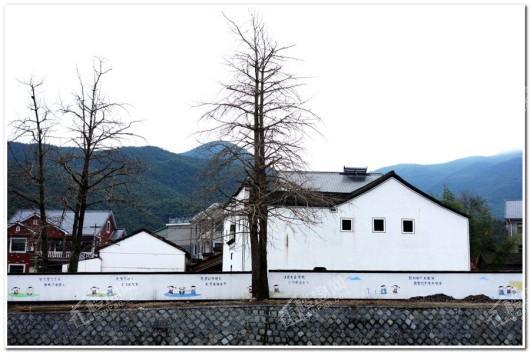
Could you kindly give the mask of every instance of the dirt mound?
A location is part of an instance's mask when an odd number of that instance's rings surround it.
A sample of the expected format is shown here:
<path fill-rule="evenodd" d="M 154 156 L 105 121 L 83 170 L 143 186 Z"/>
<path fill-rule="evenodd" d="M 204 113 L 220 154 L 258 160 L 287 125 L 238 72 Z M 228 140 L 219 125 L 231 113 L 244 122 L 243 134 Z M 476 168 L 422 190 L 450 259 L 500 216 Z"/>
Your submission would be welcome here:
<path fill-rule="evenodd" d="M 469 302 L 486 303 L 491 302 L 495 302 L 495 300 L 485 295 L 471 295 L 464 298 L 463 301 Z"/>
<path fill-rule="evenodd" d="M 410 300 L 419 301 L 423 301 L 442 302 L 447 302 L 455 300 L 453 297 L 443 294 L 439 293 L 439 294 L 430 295 L 426 296 L 419 296 L 410 298 Z"/>

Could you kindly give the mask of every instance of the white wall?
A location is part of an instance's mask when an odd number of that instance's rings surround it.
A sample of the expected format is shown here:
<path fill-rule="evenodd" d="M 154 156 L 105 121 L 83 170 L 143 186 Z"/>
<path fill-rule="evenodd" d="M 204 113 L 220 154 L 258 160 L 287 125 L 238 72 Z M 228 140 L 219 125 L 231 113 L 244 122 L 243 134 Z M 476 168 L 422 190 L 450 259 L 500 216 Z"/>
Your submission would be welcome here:
<path fill-rule="evenodd" d="M 143 272 L 169 271 L 180 272 L 185 271 L 185 253 L 181 250 L 174 247 L 156 238 L 145 232 L 139 232 L 139 233 L 115 244 L 101 249 L 99 253 L 102 263 L 102 272 Z"/>
<path fill-rule="evenodd" d="M 92 258 L 94 259 L 90 259 L 79 261 L 78 264 L 78 272 L 101 272 L 101 259 L 99 258 Z M 68 272 L 68 264 L 63 264 L 62 267 L 62 272 Z"/>
<path fill-rule="evenodd" d="M 187 300 L 230 299 L 251 299 L 249 288 L 251 282 L 249 273 L 237 274 L 225 274 L 221 273 L 209 274 L 177 274 L 173 273 L 159 274 L 144 274 L 118 273 L 108 274 L 103 273 L 99 274 L 34 274 L 22 276 L 8 275 L 8 301 L 70 301 L 129 300 Z"/>
<path fill-rule="evenodd" d="M 316 267 L 324 267 L 329 270 L 371 270 L 375 271 L 396 270 L 413 271 L 470 270 L 468 219 L 437 204 L 410 189 L 394 178 L 391 178 L 369 191 L 337 207 L 337 213 L 331 213 L 329 209 L 320 209 L 321 222 L 311 227 L 289 224 L 277 219 L 269 218 L 269 250 L 268 261 L 269 269 L 305 269 L 310 270 Z M 250 253 L 248 236 L 238 236 L 236 245 L 230 246 L 225 245 L 223 257 L 223 271 L 229 271 L 231 264 L 234 271 L 251 270 Z M 386 233 L 372 233 L 372 217 L 383 217 L 386 221 Z M 401 234 L 401 218 L 415 219 L 415 234 Z M 353 232 L 340 232 L 340 217 L 353 218 Z M 226 220 L 225 235 L 228 225 L 230 220 Z M 232 251 L 234 253 L 232 261 L 229 256 Z"/>
<path fill-rule="evenodd" d="M 344 272 L 337 273 L 329 272 L 294 272 L 269 272 L 269 284 L 272 298 L 332 298 L 355 299 L 406 299 L 417 296 L 427 296 L 441 293 L 457 299 L 462 299 L 471 295 L 485 295 L 493 299 L 523 299 L 523 277 L 521 273 L 477 273 L 473 272 L 465 273 L 414 273 L 388 272 L 384 273 Z"/>
<path fill-rule="evenodd" d="M 249 288 L 251 282 L 251 273 L 237 273 L 183 274 L 173 273 L 161 274 L 117 273 L 103 274 L 36 274 L 8 275 L 8 300 L 16 302 L 25 301 L 140 300 L 198 300 L 251 299 Z M 485 295 L 494 299 L 522 299 L 524 286 L 522 273 L 448 273 L 336 272 L 283 272 L 269 272 L 269 285 L 271 298 L 332 298 L 355 299 L 404 299 L 441 293 L 460 299 L 470 295 Z"/>
<path fill-rule="evenodd" d="M 125 271 L 130 272 L 143 271 L 147 272 L 166 271 L 182 272 L 185 271 L 185 253 L 181 250 L 174 247 L 156 238 L 145 232 L 139 232 L 139 233 L 115 244 L 104 248 L 100 250 L 99 255 L 102 261 L 102 272 L 116 272 Z"/>

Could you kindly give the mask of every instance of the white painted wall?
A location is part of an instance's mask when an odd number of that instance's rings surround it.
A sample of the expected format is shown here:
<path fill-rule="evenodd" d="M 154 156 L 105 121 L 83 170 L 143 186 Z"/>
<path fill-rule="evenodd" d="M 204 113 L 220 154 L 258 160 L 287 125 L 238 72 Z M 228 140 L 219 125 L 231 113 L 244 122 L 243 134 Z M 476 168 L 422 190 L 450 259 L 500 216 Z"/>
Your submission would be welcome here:
<path fill-rule="evenodd" d="M 23 301 L 141 300 L 198 300 L 251 299 L 249 288 L 251 282 L 251 273 L 216 273 L 204 274 L 198 273 L 138 274 L 38 274 L 8 275 L 8 301 L 18 302 Z M 405 299 L 417 296 L 424 296 L 442 293 L 459 300 L 470 295 L 485 295 L 494 299 L 522 299 L 524 286 L 522 273 L 445 273 L 339 272 L 295 272 L 269 272 L 269 286 L 272 298 L 332 298 L 355 299 Z"/>
<path fill-rule="evenodd" d="M 185 252 L 166 243 L 147 233 L 142 231 L 133 236 L 100 250 L 99 255 L 102 261 L 102 272 L 137 272 L 135 271 L 144 272 L 168 271 L 181 272 L 185 271 Z"/>
<path fill-rule="evenodd" d="M 394 178 L 390 178 L 371 190 L 337 207 L 337 212 L 332 214 L 328 208 L 319 209 L 321 222 L 311 227 L 300 224 L 290 224 L 274 218 L 269 219 L 269 246 L 268 263 L 269 269 L 305 269 L 310 270 L 316 267 L 324 267 L 329 270 L 364 270 L 383 271 L 388 270 L 423 271 L 466 271 L 470 269 L 469 227 L 467 218 L 442 207 L 412 190 Z M 223 264 L 223 271 L 238 271 L 251 269 L 249 235 L 238 235 L 233 246 L 224 245 Z M 383 217 L 386 221 L 386 233 L 372 233 L 372 217 Z M 415 219 L 415 234 L 402 234 L 401 223 L 402 218 Z M 341 232 L 340 227 L 341 217 L 353 218 L 353 232 Z M 227 219 L 225 223 L 225 236 L 231 221 Z"/>
<path fill-rule="evenodd" d="M 80 261 L 78 272 L 155 272 L 159 271 L 170 272 L 185 272 L 186 257 L 185 252 L 166 243 L 160 240 L 146 232 L 142 231 L 134 235 L 104 248 L 99 251 L 99 259 L 95 259 Z M 63 272 L 67 272 L 67 266 L 63 265 Z"/>
<path fill-rule="evenodd" d="M 522 273 L 434 273 L 370 272 L 366 273 L 362 272 L 295 272 L 269 272 L 269 283 L 271 298 L 332 298 L 355 299 L 407 299 L 417 296 L 427 296 L 441 293 L 457 299 L 462 299 L 471 295 L 485 295 L 493 299 L 522 299 L 524 290 Z"/>
<path fill-rule="evenodd" d="M 192 273 L 181 274 L 175 273 L 160 274 L 103 273 L 99 274 L 40 274 L 20 276 L 8 275 L 8 301 L 81 301 L 93 301 L 108 300 L 112 301 L 131 300 L 185 300 L 238 299 L 251 299 L 249 288 L 251 281 L 250 274 L 246 273 L 233 274 L 219 273 L 210 274 Z"/>
<path fill-rule="evenodd" d="M 79 261 L 78 264 L 78 272 L 101 272 L 101 259 L 99 258 L 92 258 L 94 259 L 90 259 Z M 68 264 L 63 264 L 62 267 L 62 272 L 68 272 Z"/>

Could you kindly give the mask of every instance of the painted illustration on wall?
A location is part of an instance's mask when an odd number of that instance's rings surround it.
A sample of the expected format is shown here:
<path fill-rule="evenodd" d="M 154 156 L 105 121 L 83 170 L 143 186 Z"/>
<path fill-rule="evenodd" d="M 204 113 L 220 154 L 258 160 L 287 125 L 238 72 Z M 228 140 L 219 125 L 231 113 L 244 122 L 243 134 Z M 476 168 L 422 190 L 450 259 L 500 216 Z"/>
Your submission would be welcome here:
<path fill-rule="evenodd" d="M 106 287 L 108 288 L 100 289 L 99 287 L 95 286 L 90 287 L 88 294 L 86 294 L 86 296 L 91 297 L 105 298 L 106 297 L 113 297 L 117 295 L 117 293 L 116 293 L 111 285 L 110 285 Z"/>
<path fill-rule="evenodd" d="M 32 286 L 29 286 L 24 290 L 17 286 L 13 287 L 12 287 L 9 293 L 9 297 L 14 298 L 21 298 L 36 297 L 39 295 L 34 290 Z"/>
<path fill-rule="evenodd" d="M 200 295 L 196 290 L 196 286 L 194 285 L 188 288 L 184 286 L 180 287 L 172 286 L 174 285 L 170 285 L 166 287 L 168 288 L 168 290 L 164 295 L 168 297 L 175 298 L 183 298 L 200 296 Z"/>
<path fill-rule="evenodd" d="M 381 284 L 383 285 L 380 285 L 379 289 L 374 290 L 375 295 L 376 294 L 383 295 L 388 295 L 389 293 L 394 294 L 399 294 L 399 289 L 402 287 L 398 286 L 400 285 L 394 284 L 388 287 L 387 286 L 386 284 Z M 370 296 L 370 292 L 371 292 L 369 288 L 366 288 L 367 292 L 367 295 Z"/>
<path fill-rule="evenodd" d="M 498 286 L 497 294 L 500 296 L 508 297 L 512 297 L 518 294 L 522 286 L 521 282 L 517 282 L 513 281 L 508 285 L 503 286 L 503 285 Z"/>

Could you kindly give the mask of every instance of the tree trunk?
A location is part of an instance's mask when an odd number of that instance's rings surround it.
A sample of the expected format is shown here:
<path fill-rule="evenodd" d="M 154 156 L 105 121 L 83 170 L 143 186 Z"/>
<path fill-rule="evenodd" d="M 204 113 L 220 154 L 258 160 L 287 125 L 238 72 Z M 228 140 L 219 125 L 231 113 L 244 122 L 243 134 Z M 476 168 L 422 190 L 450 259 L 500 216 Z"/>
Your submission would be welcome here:
<path fill-rule="evenodd" d="M 257 260 L 260 258 L 259 244 L 258 237 L 258 226 L 257 221 L 255 217 L 249 216 L 249 233 L 251 249 L 251 256 L 252 278 L 252 294 L 253 298 L 258 299 L 259 286 L 261 273 L 260 268 L 261 262 Z"/>
<path fill-rule="evenodd" d="M 265 213 L 259 220 L 259 257 L 257 258 L 260 264 L 258 268 L 259 273 L 258 276 L 258 289 L 256 294 L 256 298 L 260 300 L 269 299 L 268 271 L 267 256 L 267 217 Z"/>
<path fill-rule="evenodd" d="M 42 256 L 39 266 L 39 272 L 47 272 L 48 268 L 48 238 L 47 233 L 48 225 L 46 211 L 45 189 L 44 166 L 44 153 L 42 143 L 42 141 L 39 141 L 38 146 L 38 161 L 39 169 L 38 174 L 39 197 L 39 201 L 40 223 L 39 230 L 40 248 Z M 40 126 L 38 122 L 37 126 L 40 131 Z"/>
<path fill-rule="evenodd" d="M 68 272 L 73 273 L 77 272 L 79 259 L 81 251 L 81 244 L 83 232 L 84 217 L 87 206 L 89 159 L 85 158 L 82 175 L 78 191 L 78 197 L 74 213 L 74 222 L 72 232 L 72 247 L 69 261 Z"/>

